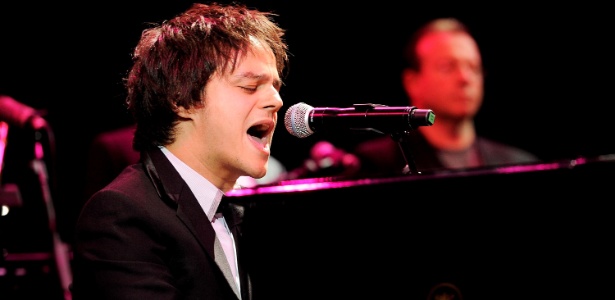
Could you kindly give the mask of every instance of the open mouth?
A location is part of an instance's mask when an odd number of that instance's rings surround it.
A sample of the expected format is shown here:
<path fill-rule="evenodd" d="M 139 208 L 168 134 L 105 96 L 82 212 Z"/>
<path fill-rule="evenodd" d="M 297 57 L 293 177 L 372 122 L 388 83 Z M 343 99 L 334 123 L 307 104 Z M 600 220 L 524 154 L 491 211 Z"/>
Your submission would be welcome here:
<path fill-rule="evenodd" d="M 250 127 L 247 132 L 248 135 L 255 141 L 264 147 L 266 147 L 269 140 L 269 137 L 274 128 L 274 127 L 273 123 L 261 123 L 263 124 L 258 124 Z"/>

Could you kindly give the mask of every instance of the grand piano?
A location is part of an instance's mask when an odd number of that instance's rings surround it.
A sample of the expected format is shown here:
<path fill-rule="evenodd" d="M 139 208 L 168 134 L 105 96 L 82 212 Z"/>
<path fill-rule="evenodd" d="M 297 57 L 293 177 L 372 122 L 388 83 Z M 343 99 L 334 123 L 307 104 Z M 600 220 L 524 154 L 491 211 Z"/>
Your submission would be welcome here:
<path fill-rule="evenodd" d="M 246 211 L 244 222 L 245 251 L 253 271 L 255 299 L 426 299 L 430 288 L 440 282 L 454 283 L 466 299 L 583 299 L 611 297 L 615 283 L 615 247 L 613 241 L 615 223 L 611 185 L 615 172 L 615 155 L 604 155 L 592 158 L 579 158 L 548 163 L 506 166 L 380 178 L 350 178 L 328 177 L 283 181 L 277 184 L 238 189 L 229 193 L 231 201 L 243 205 Z"/>

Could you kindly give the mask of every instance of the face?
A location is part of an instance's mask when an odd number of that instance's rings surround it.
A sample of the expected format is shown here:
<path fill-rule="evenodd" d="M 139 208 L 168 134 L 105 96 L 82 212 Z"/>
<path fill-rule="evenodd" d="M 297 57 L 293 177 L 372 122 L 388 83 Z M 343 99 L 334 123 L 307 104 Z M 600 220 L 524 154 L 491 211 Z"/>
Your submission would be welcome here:
<path fill-rule="evenodd" d="M 222 74 L 214 75 L 207 84 L 202 95 L 204 105 L 184 112 L 191 121 L 180 123 L 176 135 L 175 150 L 186 152 L 188 164 L 223 190 L 230 189 L 239 176 L 262 177 L 266 174 L 272 139 L 277 120 L 277 114 L 283 104 L 279 91 L 281 83 L 272 51 L 255 41 L 252 50 L 237 62 L 233 71 L 228 70 Z"/>
<path fill-rule="evenodd" d="M 421 64 L 420 72 L 410 71 L 405 71 L 403 80 L 404 86 L 411 99 L 414 106 L 425 109 L 432 109 L 436 115 L 438 119 L 465 119 L 474 117 L 482 104 L 483 96 L 483 82 L 482 63 L 479 50 L 473 38 L 464 33 L 441 32 L 427 35 L 417 44 L 417 51 Z"/>

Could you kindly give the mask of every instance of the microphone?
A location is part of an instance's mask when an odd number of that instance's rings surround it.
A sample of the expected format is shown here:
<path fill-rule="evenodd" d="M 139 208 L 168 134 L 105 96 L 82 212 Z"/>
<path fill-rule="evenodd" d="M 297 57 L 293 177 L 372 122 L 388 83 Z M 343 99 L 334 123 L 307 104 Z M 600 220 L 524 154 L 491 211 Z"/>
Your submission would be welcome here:
<path fill-rule="evenodd" d="M 41 129 L 46 126 L 46 122 L 35 109 L 18 102 L 9 96 L 0 95 L 0 121 L 4 121 L 11 125 L 11 124 L 22 128 L 29 126 L 36 130 Z"/>
<path fill-rule="evenodd" d="M 412 130 L 419 126 L 432 126 L 435 120 L 435 115 L 431 109 L 419 109 L 413 106 L 401 107 L 393 107 L 377 104 L 355 104 L 351 107 L 345 108 L 326 107 L 322 108 L 315 108 L 307 104 L 301 102 L 289 107 L 285 115 L 284 123 L 287 130 L 291 135 L 301 138 L 307 137 L 318 131 L 325 130 L 341 131 L 346 130 L 359 130 L 374 131 L 385 134 L 399 133 Z"/>

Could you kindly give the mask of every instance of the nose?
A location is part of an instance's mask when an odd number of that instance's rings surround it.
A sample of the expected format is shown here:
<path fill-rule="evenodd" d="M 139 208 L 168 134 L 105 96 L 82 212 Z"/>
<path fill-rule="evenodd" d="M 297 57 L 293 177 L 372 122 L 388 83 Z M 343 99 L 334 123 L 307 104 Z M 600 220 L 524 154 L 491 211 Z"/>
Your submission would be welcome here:
<path fill-rule="evenodd" d="M 263 108 L 272 110 L 273 112 L 277 112 L 281 109 L 283 105 L 283 101 L 279 92 L 276 88 L 272 87 L 271 88 L 271 92 L 267 97 L 266 96 L 263 104 Z"/>

